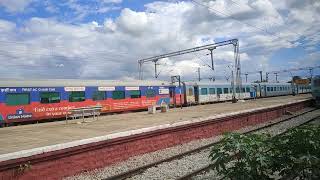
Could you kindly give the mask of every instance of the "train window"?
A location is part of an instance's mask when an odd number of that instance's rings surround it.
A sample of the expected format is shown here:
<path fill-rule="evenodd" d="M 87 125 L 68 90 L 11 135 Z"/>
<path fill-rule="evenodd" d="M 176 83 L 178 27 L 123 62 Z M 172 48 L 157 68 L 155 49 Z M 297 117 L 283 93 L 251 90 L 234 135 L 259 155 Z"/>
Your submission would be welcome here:
<path fill-rule="evenodd" d="M 30 94 L 28 93 L 10 93 L 6 94 L 6 105 L 10 106 L 25 105 L 30 104 Z"/>
<path fill-rule="evenodd" d="M 129 93 L 130 93 L 130 97 L 133 98 L 140 98 L 141 96 L 141 91 L 139 90 L 130 90 Z"/>
<path fill-rule="evenodd" d="M 267 91 L 271 91 L 269 86 L 268 88 L 267 86 Z"/>
<path fill-rule="evenodd" d="M 106 99 L 106 92 L 104 91 L 95 91 L 94 93 L 93 91 L 92 99 L 93 101 L 104 100 Z"/>
<path fill-rule="evenodd" d="M 250 88 L 248 87 L 246 87 L 246 92 L 250 92 Z"/>
<path fill-rule="evenodd" d="M 40 92 L 40 103 L 44 104 L 51 103 L 59 103 L 60 101 L 60 93 L 58 92 Z"/>
<path fill-rule="evenodd" d="M 208 93 L 208 92 L 207 88 L 201 88 L 201 95 L 207 95 Z"/>
<path fill-rule="evenodd" d="M 229 89 L 228 88 L 224 88 L 224 90 L 223 88 L 224 94 L 228 94 L 229 93 Z"/>
<path fill-rule="evenodd" d="M 190 87 L 188 90 L 188 94 L 189 96 L 193 96 L 193 88 Z"/>
<path fill-rule="evenodd" d="M 274 91 L 277 91 L 277 87 L 274 87 Z"/>
<path fill-rule="evenodd" d="M 316 87 L 320 86 L 320 79 L 314 79 L 313 83 L 315 87 Z"/>
<path fill-rule="evenodd" d="M 125 99 L 125 92 L 123 91 L 113 91 L 112 94 L 112 99 Z"/>
<path fill-rule="evenodd" d="M 152 89 L 148 89 L 146 92 L 146 97 L 148 98 L 157 96 L 156 95 L 156 91 Z"/>
<path fill-rule="evenodd" d="M 220 94 L 222 94 L 222 88 L 217 88 L 217 92 L 218 96 Z"/>
<path fill-rule="evenodd" d="M 85 101 L 85 92 L 83 91 L 72 91 L 71 93 L 70 91 L 69 98 L 69 102 L 80 102 Z"/>
<path fill-rule="evenodd" d="M 215 94 L 215 88 L 209 88 L 209 94 Z"/>

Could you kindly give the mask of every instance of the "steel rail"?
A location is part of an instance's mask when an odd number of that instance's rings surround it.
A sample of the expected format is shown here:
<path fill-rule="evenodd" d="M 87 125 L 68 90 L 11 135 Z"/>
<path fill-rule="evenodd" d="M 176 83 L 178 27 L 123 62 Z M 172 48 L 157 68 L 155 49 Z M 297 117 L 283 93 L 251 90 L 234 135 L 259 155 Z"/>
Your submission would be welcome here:
<path fill-rule="evenodd" d="M 200 147 L 192 150 L 187 151 L 177 155 L 171 156 L 155 162 L 138 167 L 122 173 L 102 179 L 103 180 L 122 180 L 133 176 L 141 173 L 152 167 L 156 166 L 165 162 L 174 161 L 172 160 L 180 159 L 185 156 L 193 154 L 201 151 L 219 143 L 221 141 L 217 141 Z M 310 110 L 309 110 L 289 117 L 260 127 L 247 131 L 241 134 L 247 134 L 251 133 L 270 127 L 290 120 L 297 117 L 314 111 L 318 109 L 315 108 Z"/>

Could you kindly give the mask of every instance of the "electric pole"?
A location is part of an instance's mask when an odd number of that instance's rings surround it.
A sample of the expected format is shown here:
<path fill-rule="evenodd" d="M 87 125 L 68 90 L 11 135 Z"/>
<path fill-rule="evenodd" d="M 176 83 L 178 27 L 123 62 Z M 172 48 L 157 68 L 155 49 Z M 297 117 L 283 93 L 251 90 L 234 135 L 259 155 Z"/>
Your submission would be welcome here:
<path fill-rule="evenodd" d="M 311 80 L 313 76 L 313 68 L 309 68 L 310 78 Z"/>
<path fill-rule="evenodd" d="M 232 94 L 232 103 L 236 103 L 237 102 L 236 95 L 236 89 L 235 85 L 234 80 L 235 79 L 233 70 L 231 70 L 231 76 L 232 80 L 231 80 Z"/>
<path fill-rule="evenodd" d="M 217 48 L 214 47 L 212 48 L 207 49 L 210 51 L 211 59 L 211 67 L 214 72 L 214 68 L 213 55 L 213 50 Z"/>
<path fill-rule="evenodd" d="M 198 73 L 198 81 L 200 82 L 201 81 L 200 68 L 199 66 L 197 71 Z"/>
<path fill-rule="evenodd" d="M 157 65 L 158 59 L 157 59 L 155 60 L 154 61 L 154 68 L 155 78 L 158 78 L 157 67 L 158 63 Z"/>
<path fill-rule="evenodd" d="M 276 82 L 278 82 L 278 73 L 274 73 L 276 76 Z"/>
<path fill-rule="evenodd" d="M 259 71 L 260 75 L 260 82 L 262 82 L 262 71 Z"/>
<path fill-rule="evenodd" d="M 248 73 L 245 73 L 246 81 L 247 84 L 247 79 Z"/>

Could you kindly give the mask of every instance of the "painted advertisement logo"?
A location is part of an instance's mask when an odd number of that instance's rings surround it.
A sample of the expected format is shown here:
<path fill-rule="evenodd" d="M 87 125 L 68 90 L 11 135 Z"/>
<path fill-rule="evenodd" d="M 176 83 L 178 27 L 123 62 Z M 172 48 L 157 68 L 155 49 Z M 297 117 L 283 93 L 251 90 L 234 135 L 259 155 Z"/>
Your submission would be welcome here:
<path fill-rule="evenodd" d="M 32 113 L 25 113 L 23 109 L 18 109 L 17 111 L 16 109 L 16 114 L 11 114 L 7 115 L 7 119 L 10 120 L 21 119 L 25 119 L 32 118 Z"/>
<path fill-rule="evenodd" d="M 160 88 L 159 91 L 160 96 L 161 95 L 165 94 L 169 94 L 169 89 L 167 88 Z"/>

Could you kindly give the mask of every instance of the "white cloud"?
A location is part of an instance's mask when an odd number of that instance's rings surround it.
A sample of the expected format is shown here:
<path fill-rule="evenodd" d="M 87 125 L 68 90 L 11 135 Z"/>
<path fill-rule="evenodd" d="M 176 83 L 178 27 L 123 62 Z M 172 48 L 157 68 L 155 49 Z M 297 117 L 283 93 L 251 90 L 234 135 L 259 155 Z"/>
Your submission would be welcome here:
<path fill-rule="evenodd" d="M 15 30 L 16 26 L 15 24 L 9 21 L 3 20 L 0 19 L 0 33 L 4 33 L 11 32 Z"/>
<path fill-rule="evenodd" d="M 229 13 L 239 18 L 243 23 L 218 15 L 204 7 L 198 6 L 190 2 L 154 2 L 146 5 L 146 11 L 140 12 L 126 8 L 121 11 L 119 17 L 114 19 L 106 18 L 103 23 L 96 21 L 85 23 L 74 23 L 62 22 L 54 18 L 44 18 L 34 17 L 26 20 L 23 26 L 17 26 L 12 22 L 1 20 L 0 25 L 0 39 L 18 42 L 11 44 L 0 42 L 0 61 L 3 65 L 0 70 L 4 75 L 10 76 L 56 78 L 88 78 L 111 79 L 128 79 L 137 78 L 137 60 L 143 58 L 159 54 L 215 42 L 226 39 L 239 38 L 241 55 L 242 71 L 277 70 L 279 65 L 272 65 L 269 61 L 275 51 L 284 48 L 289 49 L 298 46 L 297 39 L 304 37 L 308 38 L 305 44 L 311 52 L 316 50 L 313 46 L 319 43 L 320 20 L 317 2 L 309 5 L 303 4 L 276 3 L 267 0 L 251 1 L 243 1 L 237 5 L 228 0 L 217 0 L 206 3 L 212 8 Z M 167 79 L 171 75 L 181 74 L 185 79 L 192 79 L 197 77 L 196 69 L 200 66 L 203 76 L 212 76 L 212 70 L 202 65 L 211 63 L 210 56 L 206 56 L 208 51 L 195 53 L 159 61 L 160 78 Z M 223 48 L 218 48 L 214 51 L 215 73 L 216 77 L 223 77 L 231 72 L 227 66 L 233 63 L 233 48 L 231 45 Z M 79 17 L 85 17 L 91 10 L 78 4 L 77 1 L 68 1 L 68 5 L 78 12 Z M 153 77 L 153 63 L 145 64 L 145 77 Z M 273 36 L 246 25 L 245 23 L 253 24 L 277 36 Z M 310 59 L 310 64 L 316 64 L 318 55 L 305 56 Z M 308 20 L 299 19 L 296 14 L 303 14 Z M 112 0 L 103 3 L 119 3 L 122 1 Z M 303 59 L 295 59 L 290 62 L 303 62 Z M 288 11 L 284 14 L 280 12 Z"/>
<path fill-rule="evenodd" d="M 102 2 L 107 3 L 121 3 L 123 1 L 121 0 L 102 0 Z"/>
<path fill-rule="evenodd" d="M 117 21 L 118 21 L 119 26 L 128 33 L 131 33 L 136 35 L 142 33 L 144 33 L 148 28 L 148 17 L 145 12 L 136 12 L 131 10 L 127 8 L 126 8 L 124 9 L 123 9 L 120 16 Z"/>
<path fill-rule="evenodd" d="M 25 10 L 34 0 L 0 0 L 0 6 L 6 7 L 4 8 L 9 12 L 21 12 Z"/>

